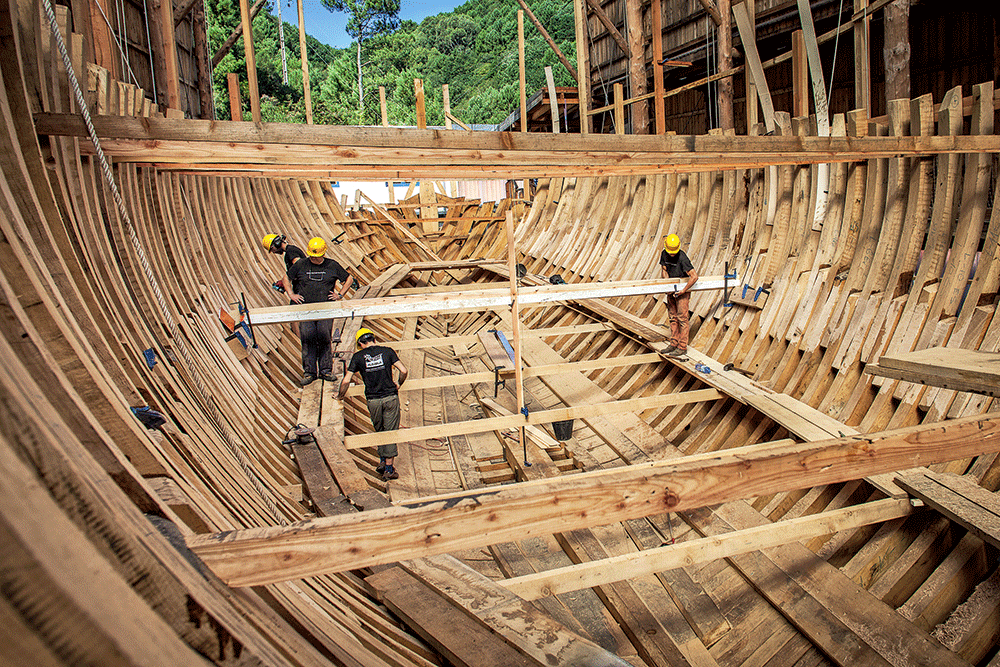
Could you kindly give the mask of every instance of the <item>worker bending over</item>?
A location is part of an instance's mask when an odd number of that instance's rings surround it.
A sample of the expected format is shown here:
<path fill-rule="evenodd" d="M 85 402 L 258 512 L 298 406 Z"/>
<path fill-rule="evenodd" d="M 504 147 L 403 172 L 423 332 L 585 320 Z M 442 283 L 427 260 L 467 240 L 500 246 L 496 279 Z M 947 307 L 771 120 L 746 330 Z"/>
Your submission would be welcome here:
<path fill-rule="evenodd" d="M 356 340 L 358 350 L 352 357 L 340 385 L 338 398 L 343 400 L 352 382 L 363 383 L 371 421 L 376 432 L 397 430 L 399 426 L 400 410 L 398 391 L 406 379 L 407 370 L 392 348 L 376 344 L 374 332 L 362 327 L 357 333 Z M 380 462 L 376 470 L 386 481 L 399 478 L 393 464 L 398 452 L 397 443 L 377 446 Z M 399 380 L 393 381 L 391 368 L 397 368 Z"/>
<path fill-rule="evenodd" d="M 675 234 L 671 234 L 666 237 L 663 250 L 660 257 L 661 276 L 665 279 L 670 278 L 689 278 L 682 289 L 666 295 L 666 299 L 671 328 L 670 344 L 666 350 L 667 356 L 682 358 L 686 353 L 688 344 L 690 325 L 689 318 L 690 290 L 698 279 L 698 275 L 686 253 L 680 249 L 680 238 Z"/>
<path fill-rule="evenodd" d="M 314 237 L 308 243 L 306 253 L 307 259 L 292 264 L 283 280 L 292 303 L 320 303 L 330 300 L 336 301 L 344 298 L 353 281 L 351 274 L 336 261 L 325 257 L 326 243 L 322 238 Z M 303 368 L 302 386 L 308 385 L 318 377 L 327 381 L 334 381 L 331 343 L 333 319 L 300 322 L 300 333 Z M 342 284 L 338 292 L 337 283 Z"/>
<path fill-rule="evenodd" d="M 287 293 L 292 293 L 292 285 L 286 284 L 288 271 L 298 260 L 306 258 L 305 252 L 297 246 L 287 243 L 285 235 L 271 233 L 266 235 L 262 239 L 262 244 L 265 250 L 270 253 L 283 255 L 286 271 L 281 277 L 271 285 L 277 290 Z M 295 335 L 299 336 L 298 322 L 291 322 L 291 329 Z"/>

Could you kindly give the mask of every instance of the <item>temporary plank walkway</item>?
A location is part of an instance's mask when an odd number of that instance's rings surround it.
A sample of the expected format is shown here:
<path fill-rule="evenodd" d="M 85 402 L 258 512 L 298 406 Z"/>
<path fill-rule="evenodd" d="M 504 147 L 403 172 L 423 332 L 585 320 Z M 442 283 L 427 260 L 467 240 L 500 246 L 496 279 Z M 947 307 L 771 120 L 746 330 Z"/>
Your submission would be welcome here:
<path fill-rule="evenodd" d="M 869 363 L 865 368 L 865 373 L 953 390 L 977 393 L 1000 398 L 1000 353 L 944 347 L 933 347 L 904 354 L 882 355 L 877 364 Z"/>
<path fill-rule="evenodd" d="M 906 474 L 897 478 L 897 483 L 912 494 L 966 528 L 971 532 L 995 547 L 1000 548 L 1000 497 L 962 476 L 924 471 L 918 474 Z"/>

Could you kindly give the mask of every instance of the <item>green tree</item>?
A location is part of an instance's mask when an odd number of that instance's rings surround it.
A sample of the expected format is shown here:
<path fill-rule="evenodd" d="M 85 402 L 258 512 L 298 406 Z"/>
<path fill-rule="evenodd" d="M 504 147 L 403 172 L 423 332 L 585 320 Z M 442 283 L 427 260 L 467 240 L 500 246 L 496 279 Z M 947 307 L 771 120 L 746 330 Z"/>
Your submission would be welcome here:
<path fill-rule="evenodd" d="M 365 41 L 375 36 L 395 30 L 399 25 L 398 13 L 400 8 L 400 0 L 322 0 L 322 5 L 331 11 L 340 11 L 349 13 L 349 19 L 346 28 L 347 33 L 356 40 L 356 60 L 358 88 L 358 104 L 359 114 L 364 114 L 364 99 L 362 49 Z"/>

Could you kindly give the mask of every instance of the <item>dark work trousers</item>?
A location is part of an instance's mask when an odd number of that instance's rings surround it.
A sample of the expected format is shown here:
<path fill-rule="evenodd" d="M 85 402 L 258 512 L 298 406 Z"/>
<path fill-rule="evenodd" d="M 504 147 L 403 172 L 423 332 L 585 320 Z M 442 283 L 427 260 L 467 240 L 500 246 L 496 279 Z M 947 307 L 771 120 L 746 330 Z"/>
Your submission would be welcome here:
<path fill-rule="evenodd" d="M 325 375 L 332 375 L 332 353 L 331 344 L 333 319 L 328 319 L 313 321 L 304 321 L 299 324 L 304 375 L 319 377 Z"/>

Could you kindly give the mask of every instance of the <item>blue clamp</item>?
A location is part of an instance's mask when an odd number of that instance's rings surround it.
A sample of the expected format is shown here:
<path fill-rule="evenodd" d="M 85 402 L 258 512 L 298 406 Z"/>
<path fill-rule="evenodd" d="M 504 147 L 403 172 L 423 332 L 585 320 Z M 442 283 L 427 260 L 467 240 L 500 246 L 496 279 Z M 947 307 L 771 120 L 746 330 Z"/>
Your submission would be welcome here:
<path fill-rule="evenodd" d="M 711 370 L 708 366 L 700 362 L 695 364 L 695 368 L 696 370 L 705 374 L 710 374 Z"/>
<path fill-rule="evenodd" d="M 733 280 L 737 279 L 737 273 L 735 270 L 731 273 L 727 273 L 723 276 L 728 279 L 733 279 Z"/>
<path fill-rule="evenodd" d="M 529 415 L 529 411 L 527 407 L 523 406 L 520 410 L 521 414 L 523 414 L 526 419 L 527 419 Z"/>
<path fill-rule="evenodd" d="M 744 284 L 741 295 L 741 299 L 746 297 L 747 290 L 752 288 L 748 284 Z"/>
<path fill-rule="evenodd" d="M 157 362 L 157 359 L 155 351 L 152 347 L 143 351 L 142 353 L 146 363 L 149 369 L 153 368 Z"/>
<path fill-rule="evenodd" d="M 754 301 L 756 301 L 762 293 L 768 294 L 769 296 L 770 292 L 770 291 L 766 289 L 762 286 L 756 290 L 754 297 Z"/>

